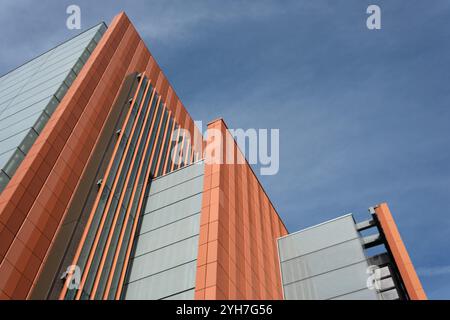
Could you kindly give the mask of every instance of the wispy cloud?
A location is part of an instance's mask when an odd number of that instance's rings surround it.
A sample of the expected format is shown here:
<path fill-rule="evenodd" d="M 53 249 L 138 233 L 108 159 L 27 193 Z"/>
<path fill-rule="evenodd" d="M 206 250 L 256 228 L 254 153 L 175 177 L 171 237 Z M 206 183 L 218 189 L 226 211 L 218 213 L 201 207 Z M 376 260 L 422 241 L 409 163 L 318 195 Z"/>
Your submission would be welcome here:
<path fill-rule="evenodd" d="M 445 265 L 447 266 L 437 266 L 423 267 L 417 268 L 416 272 L 417 272 L 419 276 L 427 277 L 431 277 L 445 275 L 450 275 L 450 265 Z"/>
<path fill-rule="evenodd" d="M 138 19 L 141 26 L 140 33 L 145 37 L 167 43 L 175 41 L 187 41 L 192 38 L 198 33 L 208 32 L 210 24 L 218 25 L 221 24 L 231 24 L 245 20 L 257 20 L 275 16 L 286 11 L 286 7 L 278 6 L 274 1 L 240 2 L 189 2 L 165 2 L 154 2 L 145 6 L 148 10 L 149 14 L 145 16 L 145 20 Z"/>

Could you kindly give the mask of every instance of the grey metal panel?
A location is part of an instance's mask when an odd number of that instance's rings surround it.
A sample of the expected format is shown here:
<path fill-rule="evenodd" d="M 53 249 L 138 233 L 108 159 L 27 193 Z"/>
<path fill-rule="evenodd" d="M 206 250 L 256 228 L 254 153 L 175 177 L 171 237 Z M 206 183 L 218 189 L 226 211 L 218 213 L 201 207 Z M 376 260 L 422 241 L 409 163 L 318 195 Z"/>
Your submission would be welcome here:
<path fill-rule="evenodd" d="M 35 113 L 27 117 L 23 118 L 17 122 L 13 123 L 9 126 L 4 127 L 0 129 L 0 141 L 1 141 L 15 134 L 20 131 L 21 131 L 25 128 L 31 128 L 34 124 L 36 121 Z"/>
<path fill-rule="evenodd" d="M 34 95 L 30 96 L 24 100 L 20 100 L 20 98 L 19 97 L 17 101 L 14 101 L 14 107 L 12 108 L 9 107 L 10 102 L 5 102 L 5 104 L 8 104 L 8 108 L 5 109 L 1 116 L 3 118 L 12 114 L 18 110 L 20 110 L 41 101 L 42 100 L 54 94 L 59 87 L 62 82 L 60 83 L 53 83 L 51 87 L 48 88 L 48 87 L 44 90 L 37 92 Z"/>
<path fill-rule="evenodd" d="M 79 56 L 79 52 L 77 57 L 75 53 L 66 61 L 62 61 L 61 63 L 57 63 L 47 67 L 45 65 L 41 68 L 22 80 L 11 85 L 11 87 L 4 91 L 0 96 L 0 104 L 5 106 L 5 102 L 10 101 L 16 97 L 23 99 L 24 95 L 30 92 L 33 88 L 45 85 L 57 77 L 68 73 Z M 9 104 L 9 108 L 13 105 Z M 16 94 L 19 92 L 20 90 L 20 94 Z"/>
<path fill-rule="evenodd" d="M 383 278 L 391 276 L 391 272 L 388 266 L 383 266 L 385 267 L 380 268 L 380 278 Z"/>
<path fill-rule="evenodd" d="M 129 300 L 142 299 L 160 299 L 188 290 L 195 288 L 195 279 L 197 262 L 194 261 L 166 271 L 128 284 L 125 289 L 126 290 L 125 299 Z"/>
<path fill-rule="evenodd" d="M 129 279 L 129 283 L 146 277 L 169 269 L 182 264 L 196 260 L 198 248 L 198 236 L 194 237 L 190 238 L 183 241 L 177 242 L 171 245 L 135 258 L 132 262 L 132 267 Z"/>
<path fill-rule="evenodd" d="M 399 299 L 399 295 L 398 294 L 397 289 L 390 289 L 392 290 L 385 291 L 380 293 L 380 296 L 382 300 L 394 300 Z"/>
<path fill-rule="evenodd" d="M 6 150 L 5 151 L 1 150 L 0 151 L 0 152 L 4 152 L 0 154 L 0 168 L 3 168 L 4 166 L 10 158 L 14 152 L 15 151 L 15 147 L 14 149 Z"/>
<path fill-rule="evenodd" d="M 199 223 L 200 215 L 198 214 L 184 219 L 147 233 L 141 234 L 136 240 L 137 242 L 135 256 L 138 256 L 171 244 L 178 241 L 191 237 L 199 233 Z"/>
<path fill-rule="evenodd" d="M 85 47 L 79 47 L 61 56 L 57 57 L 52 56 L 46 61 L 16 78 L 8 82 L 4 87 L 0 94 L 0 103 L 2 106 L 4 102 L 9 100 L 20 92 L 19 96 L 27 92 L 38 84 L 40 83 L 44 83 L 50 79 L 63 72 L 67 72 L 73 67 L 75 63 L 85 50 Z"/>
<path fill-rule="evenodd" d="M 8 92 L 17 91 L 17 87 L 22 88 L 21 92 L 26 92 L 28 86 L 32 86 L 33 82 L 37 81 L 43 83 L 47 82 L 41 77 L 51 73 L 53 69 L 61 71 L 62 64 L 57 68 L 51 68 L 65 60 L 66 65 L 69 61 L 73 65 L 81 54 L 90 43 L 93 37 L 99 34 L 99 30 L 104 29 L 100 24 L 84 33 L 53 49 L 39 57 L 31 61 L 0 78 L 0 101 L 4 101 L 5 97 L 8 98 Z M 68 66 L 62 69 L 68 70 L 71 66 Z"/>
<path fill-rule="evenodd" d="M 145 213 L 141 218 L 141 223 L 127 279 L 125 299 L 190 299 L 194 297 L 193 290 L 195 285 L 196 262 L 198 251 L 198 243 L 200 222 L 201 200 L 203 188 L 203 164 L 196 164 L 181 169 L 152 181 L 150 187 Z"/>
<path fill-rule="evenodd" d="M 17 68 L 0 78 L 0 96 L 3 89 L 13 82 L 24 77 L 28 77 L 31 73 L 35 71 L 45 63 L 51 63 L 61 57 L 63 53 L 71 52 L 80 47 L 86 47 L 93 38 L 97 38 L 104 33 L 106 27 L 102 24 L 100 24 L 90 29 L 62 44 L 52 49 L 36 58 Z"/>
<path fill-rule="evenodd" d="M 203 175 L 204 170 L 204 166 L 203 162 L 198 162 L 186 167 L 168 174 L 160 178 L 156 179 L 152 182 L 152 186 L 150 191 L 150 195 L 152 195 L 162 191 L 163 190 L 176 185 L 187 181 L 199 176 Z M 198 190 L 201 191 L 202 189 Z"/>
<path fill-rule="evenodd" d="M 176 221 L 197 213 L 201 212 L 202 193 L 200 193 L 195 195 L 174 203 L 166 206 L 150 213 L 145 214 L 144 218 L 142 220 L 141 233 L 147 232 L 151 230 Z"/>
<path fill-rule="evenodd" d="M 382 253 L 368 258 L 369 264 L 374 265 L 382 265 L 390 263 L 390 259 L 388 254 L 386 253 Z"/>
<path fill-rule="evenodd" d="M 285 299 L 378 299 L 377 290 L 368 290 L 367 283 L 371 273 L 368 269 L 369 265 L 364 250 L 362 240 L 358 232 L 352 215 L 346 215 L 278 239 L 280 261 Z"/>
<path fill-rule="evenodd" d="M 368 236 L 362 238 L 362 241 L 365 248 L 369 248 L 377 245 L 381 243 L 382 243 L 382 239 L 381 235 L 377 233 L 377 234 L 368 235 Z"/>
<path fill-rule="evenodd" d="M 330 299 L 367 288 L 366 284 L 368 276 L 367 271 L 367 263 L 365 261 L 347 267 L 296 282 L 284 286 L 285 298 L 288 299 L 297 299 L 301 300 L 316 299 L 321 300 Z"/>
<path fill-rule="evenodd" d="M 395 285 L 393 280 L 390 276 L 389 278 L 387 278 L 379 280 L 380 290 L 385 290 L 393 288 L 395 288 Z"/>
<path fill-rule="evenodd" d="M 52 62 L 44 65 L 43 68 L 36 72 L 33 77 L 33 80 L 38 79 L 39 76 L 48 73 L 54 76 L 55 74 L 64 70 L 70 70 L 78 59 L 85 49 L 82 47 L 75 50 L 64 56 L 58 57 L 58 60 Z"/>
<path fill-rule="evenodd" d="M 282 268 L 283 283 L 286 284 L 340 268 L 359 262 L 366 261 L 366 259 L 359 239 L 355 239 L 350 241 L 349 241 L 324 249 L 283 262 L 281 266 Z"/>
<path fill-rule="evenodd" d="M 203 176 L 200 176 L 187 181 L 184 183 L 173 186 L 175 187 L 170 188 L 170 192 L 160 192 L 150 196 L 146 206 L 145 212 L 150 212 L 166 206 L 186 198 L 193 195 L 193 190 L 202 190 L 203 184 Z"/>
<path fill-rule="evenodd" d="M 324 223 L 289 235 L 278 240 L 279 247 L 280 259 L 282 261 L 303 255 L 342 242 L 353 239 L 358 238 L 358 234 L 355 228 L 353 217 L 351 215 L 347 215 Z"/>
<path fill-rule="evenodd" d="M 65 73 L 54 77 L 46 82 L 37 83 L 32 83 L 29 88 L 23 89 L 20 95 L 18 95 L 11 100 L 10 101 L 10 106 L 8 106 L 8 110 L 15 104 L 20 104 L 26 102 L 33 101 L 38 101 L 44 97 L 49 95 L 49 93 L 56 92 L 57 88 L 61 85 L 64 80 L 67 74 Z"/>
<path fill-rule="evenodd" d="M 52 55 L 55 49 L 52 49 L 44 54 L 21 66 L 15 69 L 9 73 L 0 78 L 0 95 L 3 90 L 9 86 L 9 84 L 21 77 L 28 72 L 37 68 Z"/>
<path fill-rule="evenodd" d="M 358 291 L 344 295 L 331 299 L 332 300 L 378 300 L 375 290 L 364 289 L 359 291 Z"/>
<path fill-rule="evenodd" d="M 9 150 L 13 148 L 18 147 L 21 142 L 25 137 L 28 134 L 29 128 L 25 128 L 20 131 L 0 141 L 1 150 Z"/>
<path fill-rule="evenodd" d="M 372 227 L 376 225 L 376 223 L 374 219 L 370 219 L 370 220 L 363 221 L 356 224 L 356 227 L 358 231 L 362 231 Z"/>
<path fill-rule="evenodd" d="M 164 298 L 161 300 L 193 300 L 195 296 L 195 289 L 192 289 L 190 290 Z"/>
<path fill-rule="evenodd" d="M 92 30 L 89 32 L 84 33 L 79 36 L 80 37 L 75 38 L 71 41 L 65 43 L 57 47 L 54 52 L 52 56 L 52 58 L 56 58 L 62 56 L 67 55 L 68 52 L 73 52 L 71 51 L 76 50 L 81 47 L 85 48 L 87 45 L 98 31 L 96 30 Z"/>
<path fill-rule="evenodd" d="M 14 109 L 14 113 L 12 108 L 0 116 L 0 128 L 6 128 L 9 124 L 14 123 L 32 115 L 35 115 L 36 119 L 40 115 L 52 98 L 52 94 L 31 105 L 22 105 L 20 109 L 18 108 Z"/>

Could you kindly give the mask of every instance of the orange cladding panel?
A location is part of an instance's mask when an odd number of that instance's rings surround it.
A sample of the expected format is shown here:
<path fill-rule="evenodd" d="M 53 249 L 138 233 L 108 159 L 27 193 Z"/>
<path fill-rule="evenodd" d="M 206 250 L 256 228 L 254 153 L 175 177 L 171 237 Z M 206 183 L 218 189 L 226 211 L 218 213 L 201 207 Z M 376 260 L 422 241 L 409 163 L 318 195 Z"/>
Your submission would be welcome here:
<path fill-rule="evenodd" d="M 251 168 L 247 162 L 239 164 L 213 164 L 206 161 L 205 165 L 204 188 L 202 202 L 195 296 L 195 299 L 283 299 L 276 242 L 277 238 L 287 234 L 287 231 Z M 227 128 L 222 120 L 216 120 L 208 125 L 208 129 L 215 129 L 220 131 L 223 137 L 232 138 Z M 243 156 L 233 139 L 232 143 L 222 145 L 224 155 L 231 150 L 235 153 L 234 159 Z"/>
<path fill-rule="evenodd" d="M 375 212 L 387 241 L 389 247 L 399 271 L 409 297 L 413 300 L 426 300 L 427 298 L 408 253 L 397 228 L 396 224 L 386 203 L 383 203 L 375 208 Z"/>

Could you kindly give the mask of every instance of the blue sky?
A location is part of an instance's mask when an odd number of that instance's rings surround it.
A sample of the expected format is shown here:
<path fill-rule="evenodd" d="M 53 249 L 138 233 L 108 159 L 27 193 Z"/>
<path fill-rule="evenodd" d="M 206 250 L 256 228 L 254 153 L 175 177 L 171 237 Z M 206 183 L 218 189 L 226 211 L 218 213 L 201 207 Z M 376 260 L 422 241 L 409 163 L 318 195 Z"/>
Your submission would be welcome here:
<path fill-rule="evenodd" d="M 66 16 L 65 9 L 70 3 L 81 6 L 82 28 L 86 29 L 102 20 L 109 23 L 114 15 L 122 10 L 126 11 L 161 66 L 194 119 L 209 121 L 221 115 L 230 128 L 280 128 L 280 171 L 277 175 L 260 177 L 264 186 L 290 231 L 295 231 L 351 211 L 364 219 L 368 207 L 384 201 L 388 202 L 429 298 L 450 299 L 450 258 L 449 254 L 450 220 L 449 200 L 450 182 L 450 2 L 446 0 L 422 1 L 340 0 L 286 1 L 281 5 L 276 1 L 21 1 L 3 0 L 0 15 L 0 75 L 78 33 L 65 27 Z M 369 4 L 378 4 L 382 11 L 382 30 L 370 31 L 366 28 L 366 9 Z"/>

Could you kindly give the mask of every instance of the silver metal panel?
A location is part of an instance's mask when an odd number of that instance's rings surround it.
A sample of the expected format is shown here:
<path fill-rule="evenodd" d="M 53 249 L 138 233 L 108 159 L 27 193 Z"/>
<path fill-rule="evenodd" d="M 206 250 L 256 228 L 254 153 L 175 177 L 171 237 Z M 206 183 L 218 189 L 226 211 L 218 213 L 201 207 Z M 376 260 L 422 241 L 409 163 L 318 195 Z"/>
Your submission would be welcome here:
<path fill-rule="evenodd" d="M 365 261 L 360 263 L 336 270 L 303 280 L 289 284 L 284 286 L 286 299 L 292 299 L 307 300 L 314 299 L 321 300 L 330 299 L 356 291 L 367 289 L 366 283 L 367 283 L 368 274 L 366 272 L 367 264 Z M 377 298 L 375 291 L 373 297 L 373 299 Z"/>
<path fill-rule="evenodd" d="M 183 168 L 159 178 L 151 182 L 145 210 L 141 219 L 141 223 L 126 283 L 125 299 L 193 299 L 194 295 L 196 267 L 197 261 L 201 203 L 203 187 L 203 175 L 204 165 L 200 163 Z"/>
<path fill-rule="evenodd" d="M 15 134 L 20 130 L 26 129 L 32 127 L 36 121 L 36 116 L 32 115 L 25 118 L 20 121 L 15 123 L 11 123 L 11 125 L 0 129 L 0 141 L 2 141 L 7 138 Z"/>
<path fill-rule="evenodd" d="M 375 300 L 377 299 L 376 294 L 374 290 L 370 290 L 366 288 L 367 289 L 365 289 L 337 297 L 330 300 Z"/>
<path fill-rule="evenodd" d="M 311 253 L 282 263 L 282 267 L 283 283 L 287 284 L 293 282 L 334 270 L 359 262 L 366 261 L 359 239 L 355 239 Z"/>
<path fill-rule="evenodd" d="M 385 290 L 393 288 L 395 288 L 395 285 L 393 280 L 390 276 L 389 278 L 387 278 L 379 280 L 380 290 Z"/>
<path fill-rule="evenodd" d="M 198 234 L 199 232 L 199 225 L 200 215 L 198 214 L 184 219 L 153 231 L 142 234 L 136 239 L 137 243 L 136 247 L 135 256 L 138 256 L 171 244 L 175 242 L 183 240 Z"/>
<path fill-rule="evenodd" d="M 201 209 L 202 193 L 200 193 L 169 205 L 159 209 L 150 213 L 146 213 L 145 217 L 142 221 L 141 229 L 141 233 L 147 232 L 151 230 L 179 220 L 191 215 L 199 213 Z"/>
<path fill-rule="evenodd" d="M 369 264 L 365 255 L 361 237 L 358 232 L 352 215 L 346 215 L 278 239 L 278 244 L 283 285 L 285 298 L 302 300 L 317 299 L 377 299 L 377 294 L 375 290 L 368 290 L 367 281 L 370 275 L 368 268 Z"/>
<path fill-rule="evenodd" d="M 391 272 L 388 266 L 383 266 L 385 267 L 380 268 L 380 278 L 383 278 L 391 276 Z"/>
<path fill-rule="evenodd" d="M 187 291 L 164 298 L 161 300 L 193 300 L 195 295 L 195 289 L 192 289 Z"/>
<path fill-rule="evenodd" d="M 383 300 L 394 300 L 399 299 L 399 295 L 398 294 L 397 289 L 393 288 L 395 289 L 393 289 L 386 291 L 380 293 L 380 295 Z"/>
<path fill-rule="evenodd" d="M 147 204 L 145 208 L 145 212 L 150 212 L 169 205 L 173 203 L 181 200 L 198 193 L 202 192 L 203 184 L 203 176 L 200 176 L 174 186 L 170 188 L 170 192 L 159 192 L 151 195 Z M 194 190 L 198 191 L 195 193 L 191 192 Z"/>
<path fill-rule="evenodd" d="M 2 167 L 3 168 L 6 163 L 10 158 L 14 152 L 15 150 L 16 149 L 12 149 L 3 152 L 3 150 L 0 151 L 4 153 L 1 153 L 0 156 L 0 167 Z"/>
<path fill-rule="evenodd" d="M 324 223 L 289 235 L 279 239 L 280 257 L 281 261 L 283 261 L 309 253 L 338 243 L 357 238 L 358 235 L 354 225 L 354 221 L 352 215 L 347 215 Z M 298 245 L 300 243 L 303 245 Z"/>
<path fill-rule="evenodd" d="M 149 276 L 171 268 L 197 259 L 198 236 L 194 236 L 183 241 L 177 242 L 169 246 L 161 248 L 158 250 L 150 252 L 134 258 L 133 265 L 128 282 L 132 282 Z"/>
<path fill-rule="evenodd" d="M 0 150 L 10 150 L 15 148 L 19 146 L 21 142 L 29 132 L 29 128 L 22 128 L 20 132 L 16 132 L 2 140 L 0 140 L 1 149 Z"/>
<path fill-rule="evenodd" d="M 53 95 L 48 95 L 50 96 L 45 97 L 39 101 L 31 105 L 21 106 L 18 107 L 13 110 L 11 109 L 6 110 L 3 114 L 0 115 L 0 128 L 4 128 L 8 127 L 12 123 L 17 122 L 24 118 L 34 115 L 36 120 L 42 112 L 46 107 Z"/>
<path fill-rule="evenodd" d="M 175 171 L 160 178 L 156 179 L 152 182 L 152 186 L 150 192 L 150 196 L 170 187 L 173 187 L 179 184 L 203 175 L 204 167 L 203 162 L 198 162 L 179 170 Z M 202 191 L 202 189 L 195 189 L 199 191 Z"/>
<path fill-rule="evenodd" d="M 29 133 L 39 119 L 39 126 L 36 130 L 38 134 L 48 120 L 58 103 L 54 96 L 61 100 L 65 94 L 60 88 L 70 86 L 77 74 L 70 70 L 78 64 L 81 58 L 84 62 L 91 53 L 86 48 L 94 49 L 96 43 L 107 28 L 102 24 L 94 27 L 87 31 L 8 73 L 0 78 L 0 155 L 0 168 L 6 172 L 5 166 L 8 162 L 6 155 L 12 156 L 12 151 L 20 146 L 25 137 L 27 147 L 21 149 L 26 153 L 37 137 L 35 133 Z M 13 175 L 15 170 L 10 170 L 7 175 Z M 5 186 L 1 185 L 0 193 Z M 42 116 L 45 111 L 47 116 Z"/>
<path fill-rule="evenodd" d="M 195 286 L 195 281 L 197 262 L 194 261 L 189 263 L 185 264 L 137 281 L 127 284 L 125 298 L 127 300 L 137 300 L 135 299 L 149 300 L 162 299 L 187 290 L 192 290 Z"/>

